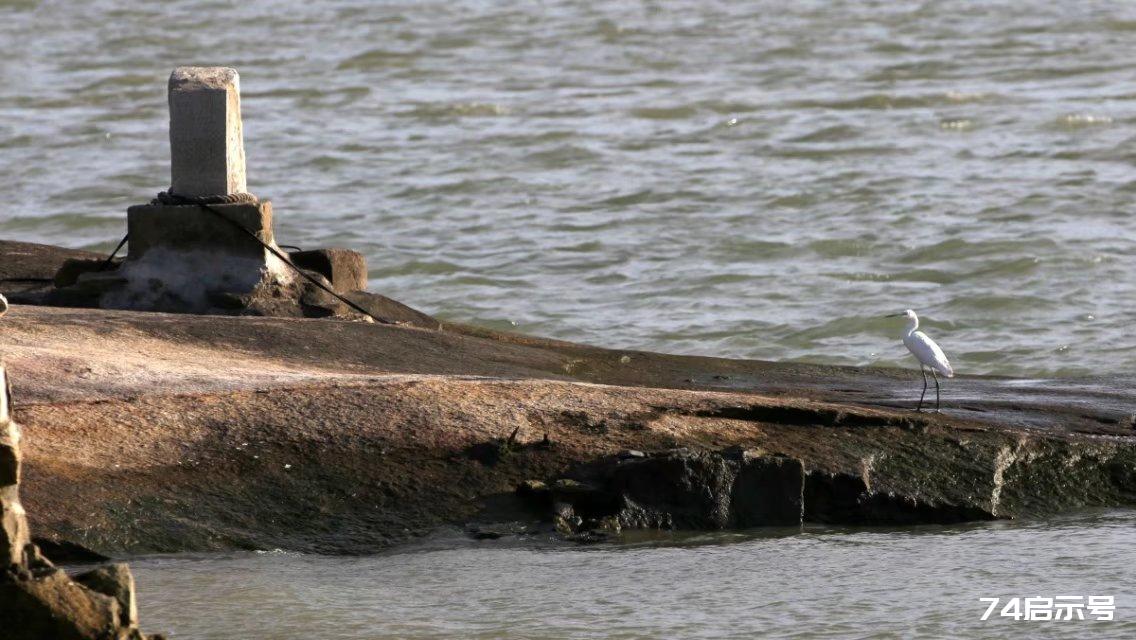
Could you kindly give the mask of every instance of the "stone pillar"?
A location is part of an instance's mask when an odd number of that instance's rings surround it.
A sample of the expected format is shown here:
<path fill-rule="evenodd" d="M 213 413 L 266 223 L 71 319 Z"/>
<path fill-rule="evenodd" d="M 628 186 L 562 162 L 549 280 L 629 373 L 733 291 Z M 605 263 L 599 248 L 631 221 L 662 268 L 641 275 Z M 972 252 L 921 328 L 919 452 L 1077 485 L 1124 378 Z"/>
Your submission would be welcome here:
<path fill-rule="evenodd" d="M 224 67 L 178 67 L 171 74 L 167 88 L 170 114 L 171 192 L 185 196 L 225 195 L 247 192 L 239 88 L 239 75 L 235 69 Z"/>
<path fill-rule="evenodd" d="M 278 250 L 273 234 L 273 206 L 247 192 L 238 71 L 227 67 L 177 67 L 169 77 L 171 187 L 149 203 L 127 208 L 128 254 L 120 264 L 91 260 L 66 265 L 56 276 L 56 288 L 45 298 L 49 304 L 182 313 L 241 314 L 323 317 L 331 315 L 365 319 L 321 287 L 348 293 L 366 288 L 366 266 L 361 255 L 344 249 L 297 252 L 290 258 Z M 295 274 L 302 269 L 307 280 Z"/>
<path fill-rule="evenodd" d="M 0 365 L 0 563 L 5 567 L 25 564 L 25 553 L 30 540 L 24 509 L 19 501 L 18 488 L 20 477 L 20 428 L 9 416 L 10 392 L 5 370 Z"/>
<path fill-rule="evenodd" d="M 272 205 L 247 194 L 238 72 L 229 67 L 179 67 L 170 75 L 168 89 L 170 115 L 171 181 L 170 194 L 192 198 L 243 195 L 241 202 L 208 201 L 207 207 L 170 198 L 128 208 L 129 249 L 126 261 L 119 270 L 101 276 L 106 288 L 99 292 L 99 307 L 199 313 L 240 310 L 255 292 L 291 284 L 292 272 L 263 245 L 275 248 Z"/>

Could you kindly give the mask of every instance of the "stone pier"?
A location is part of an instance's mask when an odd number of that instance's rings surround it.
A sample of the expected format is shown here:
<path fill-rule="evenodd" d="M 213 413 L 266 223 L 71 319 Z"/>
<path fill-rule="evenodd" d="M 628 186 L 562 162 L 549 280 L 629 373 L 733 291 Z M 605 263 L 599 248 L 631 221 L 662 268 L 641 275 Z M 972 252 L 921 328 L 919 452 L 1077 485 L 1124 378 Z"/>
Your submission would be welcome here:
<path fill-rule="evenodd" d="M 171 187 L 149 203 L 130 207 L 127 212 L 128 254 L 123 262 L 108 265 L 95 259 L 69 264 L 55 277 L 57 289 L 45 300 L 48 304 L 172 312 L 304 316 L 352 315 L 354 311 L 296 273 L 302 269 L 339 294 L 361 289 L 366 283 L 366 267 L 361 255 L 344 249 L 307 251 L 288 258 L 278 248 L 273 231 L 273 207 L 248 192 L 240 103 L 240 79 L 237 70 L 225 67 L 179 67 L 170 75 L 168 87 Z"/>
<path fill-rule="evenodd" d="M 248 193 L 240 107 L 239 75 L 235 69 L 223 67 L 179 67 L 170 75 L 168 89 L 170 116 L 171 185 L 166 198 L 128 208 L 129 255 L 119 275 L 125 277 L 126 284 L 102 298 L 104 308 L 152 308 L 175 311 L 204 312 L 261 290 L 289 284 L 293 274 L 267 247 L 276 248 L 272 225 L 272 205 Z"/>

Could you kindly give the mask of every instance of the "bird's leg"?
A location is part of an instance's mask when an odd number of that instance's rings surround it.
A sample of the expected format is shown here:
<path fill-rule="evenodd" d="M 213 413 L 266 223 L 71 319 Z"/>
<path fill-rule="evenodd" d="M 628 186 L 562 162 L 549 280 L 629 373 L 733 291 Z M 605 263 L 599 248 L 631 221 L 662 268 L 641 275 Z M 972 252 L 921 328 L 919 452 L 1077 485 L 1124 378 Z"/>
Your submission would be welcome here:
<path fill-rule="evenodd" d="M 926 371 L 923 365 L 920 366 L 921 373 L 923 377 L 923 388 L 919 402 L 916 411 L 921 413 L 921 410 L 928 384 L 926 375 Z"/>
<path fill-rule="evenodd" d="M 940 383 L 936 371 L 932 368 L 932 372 L 935 383 L 936 389 L 936 406 L 935 410 L 937 414 L 940 412 Z"/>

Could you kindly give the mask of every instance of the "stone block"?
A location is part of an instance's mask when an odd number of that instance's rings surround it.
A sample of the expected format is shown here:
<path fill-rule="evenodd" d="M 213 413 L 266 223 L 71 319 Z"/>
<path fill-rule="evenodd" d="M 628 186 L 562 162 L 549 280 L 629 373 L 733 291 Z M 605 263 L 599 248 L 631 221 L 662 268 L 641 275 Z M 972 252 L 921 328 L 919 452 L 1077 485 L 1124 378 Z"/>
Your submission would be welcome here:
<path fill-rule="evenodd" d="M 112 597 L 117 601 L 119 606 L 120 622 L 124 627 L 133 627 L 137 625 L 138 620 L 134 578 L 128 566 L 124 563 L 114 563 L 101 566 L 95 569 L 76 576 L 75 581 L 85 586 L 92 591 Z"/>
<path fill-rule="evenodd" d="M 0 634 L 6 640 L 90 640 L 98 638 L 112 639 L 125 636 L 119 622 L 121 617 L 118 603 L 114 598 L 88 590 L 68 578 L 65 572 L 58 569 L 37 577 L 24 576 L 0 581 Z"/>
<path fill-rule="evenodd" d="M 240 110 L 239 75 L 235 69 L 224 67 L 179 67 L 174 70 L 169 78 L 168 95 L 170 113 L 171 191 L 186 196 L 219 195 L 247 192 L 245 158 Z"/>
<path fill-rule="evenodd" d="M 328 280 L 335 291 L 341 293 L 367 289 L 368 276 L 365 258 L 358 252 L 347 249 L 332 248 L 315 250 L 293 252 L 288 255 L 294 264 L 302 269 L 313 271 L 322 275 Z"/>
<path fill-rule="evenodd" d="M 260 244 L 232 224 L 218 217 L 218 213 L 255 234 L 263 243 L 274 244 L 272 203 L 264 201 L 257 204 L 215 204 L 209 206 L 215 213 L 196 205 L 171 205 L 153 204 L 130 206 L 127 212 L 129 240 L 128 260 L 137 260 L 154 248 L 158 247 L 177 252 L 204 251 L 235 257 L 246 257 L 261 261 L 266 260 L 266 251 Z"/>

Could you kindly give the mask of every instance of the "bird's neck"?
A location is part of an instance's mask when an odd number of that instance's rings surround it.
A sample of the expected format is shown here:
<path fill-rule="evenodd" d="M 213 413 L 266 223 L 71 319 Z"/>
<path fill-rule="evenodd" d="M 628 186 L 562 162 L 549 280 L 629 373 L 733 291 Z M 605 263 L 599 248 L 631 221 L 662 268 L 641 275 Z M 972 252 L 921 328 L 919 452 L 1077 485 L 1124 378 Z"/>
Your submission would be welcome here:
<path fill-rule="evenodd" d="M 908 323 L 906 329 L 906 335 L 910 335 L 916 331 L 919 326 L 919 322 L 918 318 L 913 318 L 908 320 Z"/>

